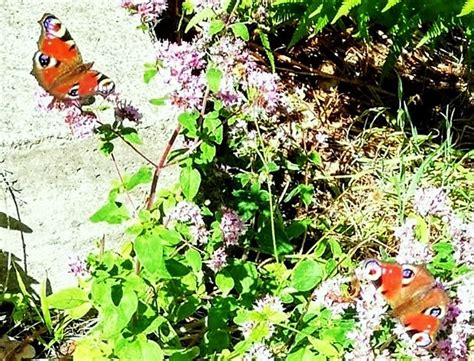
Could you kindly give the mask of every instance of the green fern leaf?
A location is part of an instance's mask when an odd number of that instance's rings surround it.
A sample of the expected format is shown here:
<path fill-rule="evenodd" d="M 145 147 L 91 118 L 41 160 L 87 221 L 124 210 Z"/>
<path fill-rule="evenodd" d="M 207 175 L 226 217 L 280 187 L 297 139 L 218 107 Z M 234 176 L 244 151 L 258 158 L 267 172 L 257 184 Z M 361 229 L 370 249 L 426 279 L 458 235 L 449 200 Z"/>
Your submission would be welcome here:
<path fill-rule="evenodd" d="M 259 34 L 261 42 L 271 66 L 272 72 L 275 72 L 275 61 L 273 53 L 270 44 L 268 34 L 264 33 L 265 32 L 260 32 L 260 34 Z"/>
<path fill-rule="evenodd" d="M 391 8 L 396 5 L 401 1 L 399 0 L 388 0 L 386 5 L 385 6 L 382 10 L 382 12 L 386 12 L 387 11 Z"/>
<path fill-rule="evenodd" d="M 306 7 L 306 2 L 299 0 L 285 0 L 283 1 L 279 1 L 273 4 L 272 5 L 272 17 L 274 22 L 277 23 L 288 22 L 301 19 L 305 11 Z"/>
<path fill-rule="evenodd" d="M 443 34 L 448 32 L 449 28 L 447 27 L 442 19 L 439 19 L 433 23 L 426 33 L 418 43 L 415 48 L 418 48 L 424 45 L 425 43 L 430 42 L 435 39 L 439 37 Z"/>
<path fill-rule="evenodd" d="M 331 24 L 333 24 L 343 16 L 344 16 L 348 15 L 351 9 L 361 4 L 361 0 L 344 0 L 341 6 L 335 16 L 331 22 Z"/>
<path fill-rule="evenodd" d="M 467 0 L 465 4 L 464 4 L 460 14 L 457 16 L 464 16 L 469 14 L 473 12 L 474 12 L 474 0 Z"/>
<path fill-rule="evenodd" d="M 321 13 L 323 6 L 322 4 L 313 4 L 309 6 L 298 25 L 296 29 L 288 46 L 290 48 L 300 41 L 306 34 L 308 34 L 311 27 L 314 23 L 314 18 Z"/>

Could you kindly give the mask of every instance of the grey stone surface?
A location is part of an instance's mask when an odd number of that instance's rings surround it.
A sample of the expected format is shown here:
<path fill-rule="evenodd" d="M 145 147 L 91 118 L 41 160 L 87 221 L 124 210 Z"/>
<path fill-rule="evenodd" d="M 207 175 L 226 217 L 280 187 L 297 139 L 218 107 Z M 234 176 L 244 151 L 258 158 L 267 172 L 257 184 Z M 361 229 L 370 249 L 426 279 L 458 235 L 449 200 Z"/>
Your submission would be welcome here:
<path fill-rule="evenodd" d="M 48 274 L 54 289 L 76 284 L 74 277 L 66 272 L 70 256 L 84 256 L 96 247 L 96 241 L 104 235 L 107 248 L 114 248 L 123 241 L 120 230 L 126 225 L 116 226 L 90 223 L 88 219 L 105 201 L 112 181 L 119 178 L 113 162 L 98 152 L 98 142 L 95 138 L 75 139 L 64 122 L 64 115 L 58 111 L 40 112 L 36 109 L 35 91 L 39 87 L 30 72 L 40 30 L 37 22 L 45 12 L 53 13 L 67 26 L 86 62 L 94 61 L 94 67 L 112 78 L 122 96 L 140 108 L 144 115 L 141 133 L 145 143 L 139 148 L 156 161 L 174 126 L 173 117 L 163 109 L 153 107 L 148 101 L 159 90 L 143 83 L 143 63 L 153 59 L 153 48 L 147 35 L 136 29 L 138 22 L 119 7 L 119 1 L 67 0 L 30 1 L 2 0 L 0 9 L 1 43 L 0 58 L 2 73 L 0 80 L 0 171 L 10 171 L 19 191 L 17 195 L 22 219 L 34 232 L 25 235 L 28 272 L 38 282 Z M 23 254 L 19 232 L 0 228 L 0 251 L 7 251 L 22 260 Z M 139 168 L 145 162 L 122 143 L 117 147 L 116 158 L 121 170 L 129 173 Z M 0 192 L 0 211 L 15 217 L 15 207 L 4 183 Z M 161 184 L 168 184 L 174 179 L 173 171 L 166 169 L 162 176 Z M 144 201 L 146 188 L 134 195 L 134 205 L 139 206 Z M 104 113 L 104 120 L 111 119 L 110 111 Z M 0 284 L 5 275 L 0 273 Z"/>

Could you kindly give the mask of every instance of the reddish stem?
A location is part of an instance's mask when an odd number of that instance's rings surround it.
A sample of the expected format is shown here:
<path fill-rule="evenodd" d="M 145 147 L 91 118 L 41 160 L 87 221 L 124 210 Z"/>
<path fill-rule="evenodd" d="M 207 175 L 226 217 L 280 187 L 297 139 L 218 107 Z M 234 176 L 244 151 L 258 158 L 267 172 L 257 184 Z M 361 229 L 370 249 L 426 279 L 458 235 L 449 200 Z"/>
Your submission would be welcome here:
<path fill-rule="evenodd" d="M 149 196 L 147 200 L 146 209 L 149 210 L 151 209 L 153 204 L 156 192 L 156 189 L 160 173 L 162 168 L 164 168 L 166 160 L 176 139 L 179 134 L 181 129 L 180 124 L 175 129 L 164 150 L 158 164 L 155 169 L 150 190 Z"/>

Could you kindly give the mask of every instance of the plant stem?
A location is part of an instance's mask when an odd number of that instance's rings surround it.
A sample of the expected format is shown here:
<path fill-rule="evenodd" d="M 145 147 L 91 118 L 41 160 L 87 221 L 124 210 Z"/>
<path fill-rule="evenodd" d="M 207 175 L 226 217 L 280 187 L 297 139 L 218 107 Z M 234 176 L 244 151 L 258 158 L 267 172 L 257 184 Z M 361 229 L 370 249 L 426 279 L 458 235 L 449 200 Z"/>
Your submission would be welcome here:
<path fill-rule="evenodd" d="M 161 170 L 164 166 L 167 158 L 175 141 L 181 130 L 181 126 L 178 124 L 171 136 L 163 152 L 158 164 L 155 168 L 149 195 L 147 200 L 146 209 L 149 210 L 151 209 L 155 198 L 157 184 Z"/>

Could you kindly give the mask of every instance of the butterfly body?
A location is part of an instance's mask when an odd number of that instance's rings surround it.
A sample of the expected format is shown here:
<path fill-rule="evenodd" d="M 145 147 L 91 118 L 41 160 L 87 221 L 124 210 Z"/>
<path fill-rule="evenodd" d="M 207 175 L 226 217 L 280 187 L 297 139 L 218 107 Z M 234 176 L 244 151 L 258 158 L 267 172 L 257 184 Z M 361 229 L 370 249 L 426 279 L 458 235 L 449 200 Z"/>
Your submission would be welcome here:
<path fill-rule="evenodd" d="M 33 68 L 32 73 L 35 77 L 40 85 L 55 98 L 59 100 L 79 100 L 81 101 L 97 94 L 104 96 L 108 95 L 113 91 L 115 86 L 112 80 L 105 75 L 97 71 L 92 69 L 93 63 L 84 63 L 81 55 L 76 45 L 69 32 L 57 17 L 51 14 L 45 13 L 39 22 L 41 29 L 41 33 L 38 42 L 38 50 L 33 57 Z"/>
<path fill-rule="evenodd" d="M 420 347 L 429 348 L 433 346 L 436 334 L 446 313 L 449 302 L 446 292 L 439 286 L 434 278 L 425 266 L 417 265 L 384 263 L 373 259 L 366 260 L 363 267 L 366 275 L 392 308 L 392 313 L 405 327 L 414 342 Z"/>

